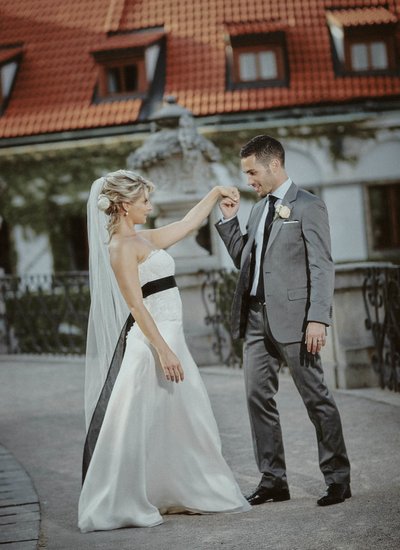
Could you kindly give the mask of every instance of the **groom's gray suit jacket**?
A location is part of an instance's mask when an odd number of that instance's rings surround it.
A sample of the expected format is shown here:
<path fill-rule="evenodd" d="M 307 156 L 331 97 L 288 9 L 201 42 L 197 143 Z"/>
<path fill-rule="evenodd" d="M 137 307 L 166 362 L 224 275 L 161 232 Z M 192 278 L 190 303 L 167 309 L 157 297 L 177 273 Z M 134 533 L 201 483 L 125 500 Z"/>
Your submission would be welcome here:
<path fill-rule="evenodd" d="M 280 343 L 290 343 L 303 341 L 307 321 L 314 321 L 330 325 L 332 317 L 332 305 L 334 285 L 334 265 L 331 258 L 330 247 L 330 232 L 327 212 L 324 202 L 312 194 L 292 184 L 281 203 L 290 209 L 290 217 L 286 219 L 278 217 L 273 221 L 263 263 L 265 300 L 268 320 L 273 337 Z M 236 267 L 240 270 L 238 282 L 233 299 L 231 327 L 234 338 L 244 337 L 248 313 L 248 299 L 252 282 L 250 278 L 251 255 L 254 251 L 255 234 L 263 211 L 266 205 L 267 197 L 255 204 L 249 217 L 246 235 L 242 234 L 236 217 L 226 223 L 218 223 L 216 227 Z"/>

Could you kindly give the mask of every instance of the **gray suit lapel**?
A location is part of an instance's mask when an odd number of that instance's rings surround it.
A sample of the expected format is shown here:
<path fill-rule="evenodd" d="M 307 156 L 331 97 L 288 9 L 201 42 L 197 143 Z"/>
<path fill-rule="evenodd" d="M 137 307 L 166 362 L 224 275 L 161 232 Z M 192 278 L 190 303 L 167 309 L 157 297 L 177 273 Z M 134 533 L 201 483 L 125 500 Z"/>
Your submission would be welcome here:
<path fill-rule="evenodd" d="M 287 206 L 292 210 L 293 206 L 297 196 L 298 190 L 297 186 L 293 182 L 284 197 L 281 204 Z M 277 235 L 285 220 L 279 217 L 273 221 L 269 238 L 267 246 L 266 251 L 267 252 L 275 239 Z"/>

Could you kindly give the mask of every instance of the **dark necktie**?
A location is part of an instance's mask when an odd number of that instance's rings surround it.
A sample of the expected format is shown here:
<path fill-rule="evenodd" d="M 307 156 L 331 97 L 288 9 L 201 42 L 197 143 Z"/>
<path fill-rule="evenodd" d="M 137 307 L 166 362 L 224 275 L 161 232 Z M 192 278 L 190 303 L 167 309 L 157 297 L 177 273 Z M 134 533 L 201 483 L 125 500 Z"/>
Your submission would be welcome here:
<path fill-rule="evenodd" d="M 275 202 L 279 199 L 276 197 L 269 194 L 268 205 L 268 211 L 265 222 L 262 247 L 260 259 L 260 267 L 259 276 L 256 295 L 259 300 L 264 301 L 264 284 L 263 267 L 263 263 L 264 257 L 268 242 L 270 230 L 271 225 L 274 217 L 275 209 Z"/>

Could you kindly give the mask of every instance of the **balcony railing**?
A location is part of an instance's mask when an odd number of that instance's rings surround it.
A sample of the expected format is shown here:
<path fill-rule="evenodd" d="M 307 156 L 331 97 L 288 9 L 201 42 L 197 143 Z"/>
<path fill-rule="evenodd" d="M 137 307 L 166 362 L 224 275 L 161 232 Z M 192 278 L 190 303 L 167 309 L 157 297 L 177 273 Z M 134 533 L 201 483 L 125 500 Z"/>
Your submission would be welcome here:
<path fill-rule="evenodd" d="M 88 274 L 84 272 L 70 272 L 51 275 L 29 275 L 20 277 L 6 276 L 0 277 L 0 353 L 15 354 L 25 353 L 34 354 L 84 354 L 87 324 L 90 299 L 88 285 Z M 212 330 L 214 352 L 222 363 L 232 366 L 241 365 L 241 343 L 233 343 L 229 329 L 230 319 L 230 305 L 236 282 L 236 273 L 220 270 L 202 273 L 203 279 L 201 296 L 206 310 L 205 322 Z"/>
<path fill-rule="evenodd" d="M 233 341 L 230 330 L 230 318 L 231 306 L 238 275 L 237 272 L 222 269 L 204 272 L 204 281 L 202 285 L 202 298 L 206 312 L 205 322 L 207 326 L 211 326 L 213 330 L 213 350 L 221 363 L 230 366 L 241 366 L 242 362 L 242 343 L 237 341 Z"/>
<path fill-rule="evenodd" d="M 42 354 L 46 353 L 63 354 L 84 354 L 89 304 L 88 274 L 83 272 L 18 277 L 6 276 L 0 277 L 0 353 L 16 354 L 21 353 Z M 374 340 L 373 367 L 379 375 L 381 387 L 400 392 L 400 267 L 371 267 L 366 270 L 362 289 L 366 315 L 366 329 L 371 332 Z M 230 331 L 230 309 L 238 273 L 225 270 L 202 272 L 203 279 L 201 295 L 206 312 L 205 322 L 211 329 L 214 350 L 220 362 L 232 366 L 240 366 L 242 353 L 241 342 L 233 342 Z"/>
<path fill-rule="evenodd" d="M 88 274 L 84 272 L 72 272 L 50 275 L 29 275 L 21 277 L 6 276 L 0 277 L 0 349 L 3 353 L 14 354 L 22 353 L 41 354 L 84 354 L 89 304 Z"/>
<path fill-rule="evenodd" d="M 400 391 L 400 267 L 372 267 L 367 270 L 363 285 L 363 295 L 366 313 L 366 328 L 372 332 L 375 348 L 372 356 L 373 368 L 378 373 L 381 387 L 388 388 L 397 392 Z"/>

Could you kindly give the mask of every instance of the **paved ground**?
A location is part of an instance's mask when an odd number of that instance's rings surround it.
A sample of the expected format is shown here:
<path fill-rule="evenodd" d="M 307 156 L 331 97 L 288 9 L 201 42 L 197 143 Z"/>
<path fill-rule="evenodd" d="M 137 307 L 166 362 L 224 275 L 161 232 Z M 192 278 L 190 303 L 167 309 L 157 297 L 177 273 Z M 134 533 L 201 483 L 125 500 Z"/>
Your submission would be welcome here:
<path fill-rule="evenodd" d="M 6 544 L 8 549 L 13 546 L 13 543 L 18 542 L 18 546 L 19 550 L 35 550 L 37 546 L 37 541 L 39 536 L 40 522 L 40 508 L 38 496 L 33 486 L 29 476 L 9 451 L 0 445 L 0 544 Z"/>
<path fill-rule="evenodd" d="M 79 361 L 9 360 L 4 357 L 0 364 L 0 442 L 23 466 L 31 477 L 39 497 L 42 517 L 39 548 L 53 550 L 159 550 L 247 550 L 258 549 L 279 550 L 383 550 L 400 548 L 400 469 L 399 462 L 400 440 L 400 395 L 378 390 L 365 390 L 334 393 L 341 412 L 352 469 L 353 498 L 337 506 L 322 508 L 316 507 L 316 499 L 324 487 L 318 467 L 314 431 L 291 380 L 287 375 L 282 375 L 278 403 L 281 412 L 292 501 L 278 503 L 270 503 L 254 508 L 246 514 L 219 514 L 200 516 L 167 516 L 163 525 L 149 529 L 127 529 L 81 535 L 76 526 L 76 514 L 80 485 L 80 468 L 84 431 L 82 406 L 83 394 L 83 364 Z M 257 484 L 259 477 L 253 458 L 241 373 L 222 368 L 202 369 L 222 437 L 224 454 L 234 471 L 243 492 L 247 493 Z M 2 544 L 4 550 L 24 550 L 26 543 Z"/>

